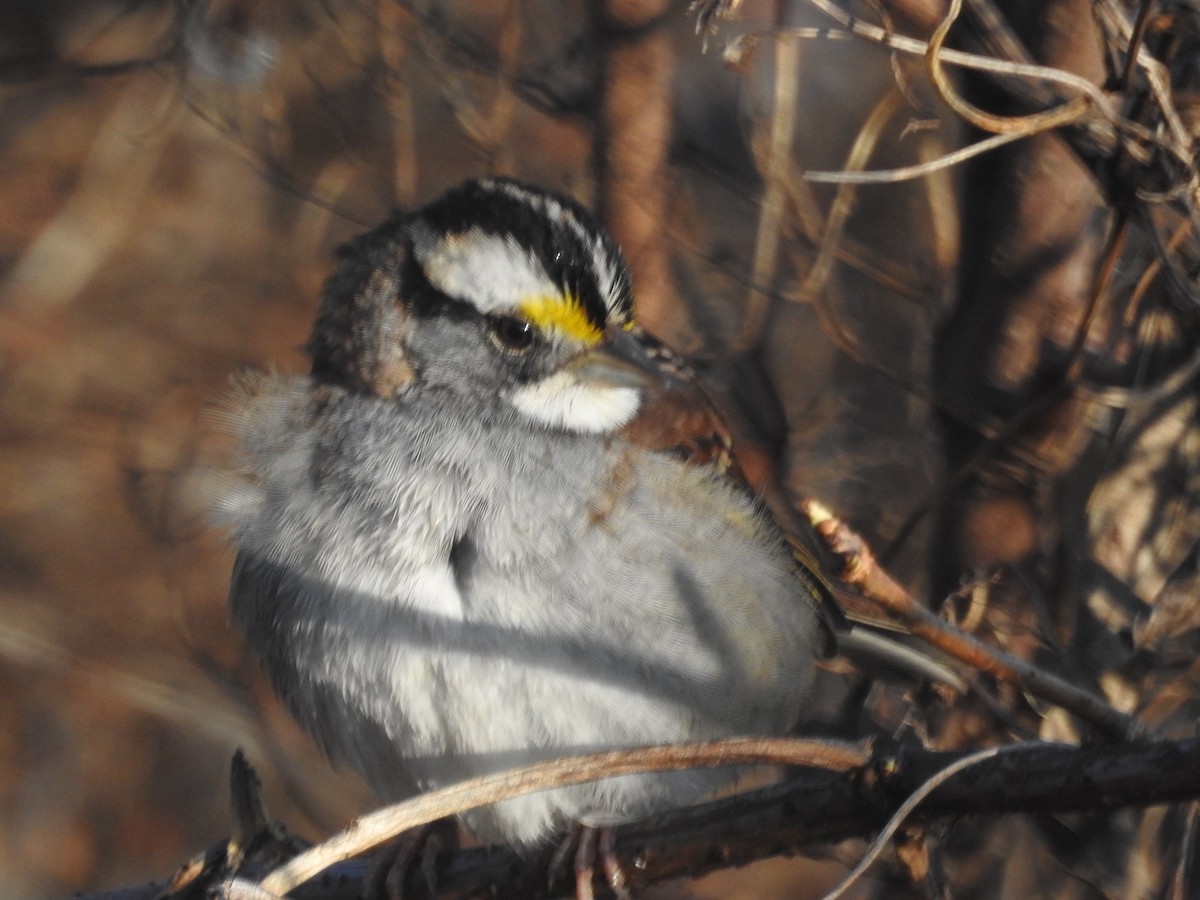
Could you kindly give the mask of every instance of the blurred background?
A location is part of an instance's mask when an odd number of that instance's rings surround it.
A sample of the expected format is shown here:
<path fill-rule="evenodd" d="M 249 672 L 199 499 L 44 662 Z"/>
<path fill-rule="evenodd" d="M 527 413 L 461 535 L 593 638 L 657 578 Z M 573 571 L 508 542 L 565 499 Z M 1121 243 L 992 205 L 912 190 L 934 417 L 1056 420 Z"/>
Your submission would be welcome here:
<path fill-rule="evenodd" d="M 373 804 L 356 777 L 332 769 L 284 715 L 227 621 L 225 593 L 232 560 L 185 476 L 221 452 L 208 412 L 234 372 L 249 367 L 304 371 L 302 348 L 335 247 L 397 208 L 413 208 L 469 175 L 510 174 L 570 193 L 602 213 L 630 258 L 642 323 L 700 364 L 764 466 L 779 468 L 796 496 L 817 496 L 864 533 L 908 586 L 933 603 L 981 601 L 970 627 L 1032 658 L 1049 657 L 1118 704 L 1189 732 L 1194 679 L 1187 653 L 1199 526 L 1194 387 L 1194 275 L 1181 264 L 1147 275 L 1184 214 L 1165 205 L 1143 218 L 1116 207 L 1104 179 L 1121 153 L 1044 134 L 970 164 L 880 185 L 810 184 L 801 171 L 883 169 L 935 161 L 972 137 L 927 80 L 922 59 L 863 41 L 807 39 L 836 23 L 809 2 L 684 3 L 667 0 L 10 0 L 0 6 L 0 692 L 0 883 L 9 897 L 51 896 L 163 879 L 186 857 L 228 834 L 228 758 L 241 746 L 262 775 L 269 811 L 309 838 L 330 833 Z M 950 842 L 948 868 L 966 896 L 1131 896 L 1170 879 L 1170 811 L 1110 825 L 1010 820 Z M 1109 3 L 1111 22 L 1072 2 L 975 2 L 951 43 L 978 50 L 1003 44 L 1101 82 L 1116 69 L 1138 8 L 1156 6 L 1146 45 L 1187 58 L 1196 17 L 1179 4 Z M 833 672 L 823 729 L 841 735 L 904 734 L 944 747 L 981 745 L 1014 733 L 971 705 Z M 697 897 L 815 897 L 860 847 L 820 851 L 825 860 L 775 861 L 688 887 Z M 946 4 L 912 1 L 845 6 L 869 21 L 927 38 Z M 1013 691 L 1000 696 L 1028 735 L 1078 739 L 1077 726 Z M 973 76 L 962 90 L 1015 116 L 1035 100 Z M 1159 384 L 1170 384 L 1117 418 L 1096 391 Z M 1134 874 L 1117 848 L 1159 847 Z M 1137 637 L 1164 596 L 1176 617 Z M 1196 73 L 1183 63 L 1170 71 L 1182 93 Z M 881 875 L 861 895 L 896 896 Z M 1186 228 L 1168 252 L 1189 252 Z"/>

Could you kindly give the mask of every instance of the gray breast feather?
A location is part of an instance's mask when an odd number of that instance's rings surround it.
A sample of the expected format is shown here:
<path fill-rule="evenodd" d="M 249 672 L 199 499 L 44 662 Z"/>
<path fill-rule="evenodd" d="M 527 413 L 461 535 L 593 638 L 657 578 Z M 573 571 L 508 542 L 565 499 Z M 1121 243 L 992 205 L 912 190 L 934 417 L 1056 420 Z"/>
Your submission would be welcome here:
<path fill-rule="evenodd" d="M 332 756 L 354 765 L 384 796 L 397 797 L 540 759 L 602 749 L 784 731 L 798 718 L 812 678 L 814 613 L 780 542 L 774 541 L 750 499 L 713 484 L 664 457 L 643 460 L 644 485 L 613 500 L 581 495 L 581 485 L 604 485 L 614 451 L 597 441 L 538 447 L 523 455 L 473 453 L 471 441 L 451 460 L 427 424 L 414 445 L 401 408 L 355 413 L 354 441 L 333 423 L 328 441 L 301 421 L 292 465 L 262 473 L 261 507 L 243 512 L 231 595 L 232 613 L 294 714 Z M 733 773 L 708 770 L 669 776 L 637 776 L 540 794 L 477 812 L 467 822 L 482 838 L 529 844 L 575 819 L 604 825 L 690 802 L 728 781 Z M 491 434 L 478 437 L 503 445 L 512 435 Z"/>

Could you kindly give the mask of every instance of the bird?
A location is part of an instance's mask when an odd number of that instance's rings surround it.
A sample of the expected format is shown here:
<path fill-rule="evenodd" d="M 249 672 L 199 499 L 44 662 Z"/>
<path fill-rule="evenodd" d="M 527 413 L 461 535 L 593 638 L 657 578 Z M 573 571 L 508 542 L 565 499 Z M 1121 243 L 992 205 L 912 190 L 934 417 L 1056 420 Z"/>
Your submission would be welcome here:
<path fill-rule="evenodd" d="M 237 439 L 236 477 L 216 503 L 236 552 L 230 590 L 231 615 L 284 703 L 330 758 L 355 768 L 380 797 L 390 801 L 538 761 L 588 752 L 732 737 L 786 735 L 804 715 L 828 633 L 819 578 L 798 558 L 779 524 L 737 470 L 727 429 L 688 365 L 636 323 L 630 274 L 615 243 L 591 211 L 566 195 L 495 176 L 466 181 L 418 210 L 399 213 L 344 247 L 323 291 L 307 352 L 312 365 L 306 375 L 245 375 L 227 405 L 227 425 Z M 462 823 L 482 841 L 536 848 L 576 825 L 610 827 L 697 802 L 725 787 L 742 773 L 719 768 L 626 775 L 510 799 L 464 814 Z"/>

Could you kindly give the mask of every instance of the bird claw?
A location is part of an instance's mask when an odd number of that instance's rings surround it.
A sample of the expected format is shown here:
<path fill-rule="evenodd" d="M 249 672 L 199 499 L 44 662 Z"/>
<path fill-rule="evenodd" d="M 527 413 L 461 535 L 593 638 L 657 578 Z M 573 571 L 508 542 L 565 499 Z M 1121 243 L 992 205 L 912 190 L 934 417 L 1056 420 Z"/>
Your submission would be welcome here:
<path fill-rule="evenodd" d="M 574 847 L 573 868 L 576 900 L 595 900 L 593 883 L 598 859 L 604 874 L 606 883 L 618 900 L 632 900 L 620 862 L 616 853 L 616 831 L 611 827 L 597 827 L 580 824 L 562 842 L 552 857 L 549 868 L 549 878 L 551 886 L 556 882 L 568 854 Z"/>
<path fill-rule="evenodd" d="M 405 900 L 405 883 L 416 863 L 429 895 L 435 894 L 437 882 L 437 859 L 447 847 L 457 844 L 457 827 L 451 819 L 444 819 L 411 829 L 381 851 L 375 860 L 364 882 L 363 896 L 372 900 Z"/>

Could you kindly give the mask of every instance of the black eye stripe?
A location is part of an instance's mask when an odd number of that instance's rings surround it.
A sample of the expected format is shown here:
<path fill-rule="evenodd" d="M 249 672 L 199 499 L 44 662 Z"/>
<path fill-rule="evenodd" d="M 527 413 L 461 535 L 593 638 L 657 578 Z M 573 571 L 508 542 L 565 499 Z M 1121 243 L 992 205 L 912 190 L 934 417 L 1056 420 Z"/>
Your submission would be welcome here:
<path fill-rule="evenodd" d="M 414 314 L 420 316 L 433 316 L 464 321 L 473 320 L 482 323 L 493 340 L 504 350 L 516 353 L 529 349 L 540 335 L 539 330 L 524 318 L 515 315 L 482 313 L 470 302 L 448 296 L 430 283 L 413 256 L 409 254 L 405 269 L 407 304 Z"/>
<path fill-rule="evenodd" d="M 467 301 L 452 297 L 442 292 L 429 281 L 411 250 L 406 255 L 401 276 L 405 283 L 403 298 L 407 306 L 415 315 L 423 317 L 438 315 L 450 317 L 460 320 L 477 319 L 482 315 L 475 306 Z"/>

